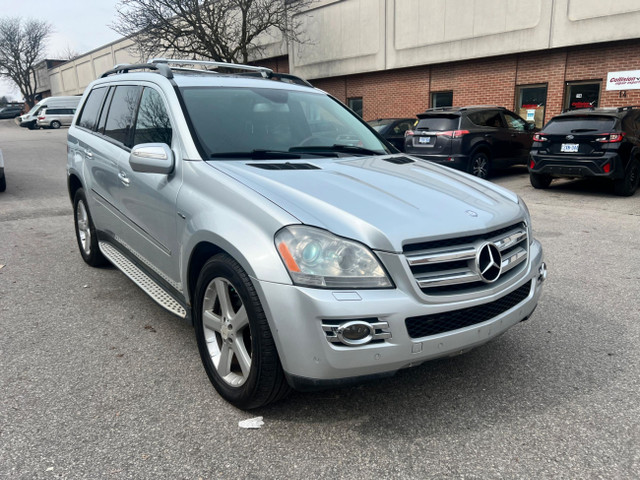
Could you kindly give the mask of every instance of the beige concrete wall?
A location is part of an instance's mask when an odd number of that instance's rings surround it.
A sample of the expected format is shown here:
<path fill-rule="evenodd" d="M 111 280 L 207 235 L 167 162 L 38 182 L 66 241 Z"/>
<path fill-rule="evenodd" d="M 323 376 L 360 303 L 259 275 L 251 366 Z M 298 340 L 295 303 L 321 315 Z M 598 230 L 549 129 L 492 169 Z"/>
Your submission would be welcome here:
<path fill-rule="evenodd" d="M 600 0 L 320 0 L 316 7 L 303 16 L 310 43 L 291 48 L 290 59 L 292 73 L 311 79 L 464 60 L 569 46 L 627 39 L 640 37 L 640 0 L 618 0 L 611 2 Z"/>
<path fill-rule="evenodd" d="M 448 62 L 585 44 L 621 40 L 640 37 L 640 0 L 617 0 L 613 2 L 602 0 L 318 0 L 310 10 L 298 17 L 303 23 L 306 42 L 287 47 L 280 34 L 265 34 L 258 40 L 263 50 L 251 58 L 260 63 L 257 57 L 270 58 L 289 54 L 290 72 L 309 79 L 322 78 Z M 143 60 L 136 57 L 131 40 L 123 39 L 95 50 L 49 71 L 52 95 L 73 95 L 82 93 L 90 82 L 118 63 L 135 63 Z"/>
<path fill-rule="evenodd" d="M 136 63 L 140 61 L 130 39 L 122 39 L 87 53 L 71 61 L 49 70 L 52 96 L 82 94 L 88 84 L 115 65 L 121 63 Z"/>

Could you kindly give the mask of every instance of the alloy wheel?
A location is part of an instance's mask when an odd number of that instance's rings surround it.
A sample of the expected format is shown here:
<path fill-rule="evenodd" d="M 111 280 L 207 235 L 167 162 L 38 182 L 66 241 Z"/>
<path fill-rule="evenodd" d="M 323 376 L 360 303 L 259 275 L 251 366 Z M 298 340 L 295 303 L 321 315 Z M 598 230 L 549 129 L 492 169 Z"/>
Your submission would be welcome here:
<path fill-rule="evenodd" d="M 246 309 L 235 287 L 226 278 L 218 277 L 210 282 L 206 289 L 202 309 L 203 328 L 209 354 L 215 369 L 222 380 L 230 386 L 239 387 L 247 381 L 251 368 L 252 343 L 248 317 Z"/>

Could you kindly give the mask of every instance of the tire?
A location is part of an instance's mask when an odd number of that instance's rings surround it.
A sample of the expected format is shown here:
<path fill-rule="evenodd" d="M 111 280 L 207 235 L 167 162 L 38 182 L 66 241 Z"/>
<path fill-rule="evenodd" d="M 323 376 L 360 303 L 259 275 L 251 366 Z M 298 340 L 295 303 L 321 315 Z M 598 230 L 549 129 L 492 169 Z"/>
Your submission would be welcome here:
<path fill-rule="evenodd" d="M 614 193 L 619 196 L 632 196 L 637 189 L 640 183 L 640 161 L 637 159 L 632 159 L 627 167 L 627 169 L 624 178 L 614 181 Z"/>
<path fill-rule="evenodd" d="M 82 188 L 76 191 L 74 198 L 74 220 L 77 243 L 83 260 L 89 265 L 93 267 L 101 266 L 107 263 L 106 259 L 99 250 L 96 231 L 88 208 L 85 194 Z"/>
<path fill-rule="evenodd" d="M 35 122 L 34 121 L 33 123 L 29 124 L 27 128 L 30 130 L 36 130 L 40 128 L 35 124 Z"/>
<path fill-rule="evenodd" d="M 547 189 L 550 185 L 553 178 L 549 175 L 530 172 L 530 182 L 532 186 L 536 189 Z"/>
<path fill-rule="evenodd" d="M 6 178 L 4 174 L 4 172 L 1 177 L 0 175 L 0 192 L 4 192 L 6 189 Z"/>
<path fill-rule="evenodd" d="M 55 129 L 59 129 L 61 127 L 61 123 L 59 121 L 55 121 L 55 120 L 50 123 L 50 128 Z"/>
<path fill-rule="evenodd" d="M 486 179 L 488 178 L 490 173 L 491 165 L 490 159 L 487 153 L 483 152 L 476 152 L 470 157 L 468 168 L 467 172 L 479 178 Z"/>
<path fill-rule="evenodd" d="M 251 280 L 239 264 L 227 254 L 217 254 L 207 261 L 200 273 L 195 290 L 194 319 L 197 343 L 203 364 L 210 381 L 221 396 L 230 403 L 241 409 L 251 409 L 263 406 L 283 398 L 291 390 L 285 378 L 274 341 L 265 315 Z"/>

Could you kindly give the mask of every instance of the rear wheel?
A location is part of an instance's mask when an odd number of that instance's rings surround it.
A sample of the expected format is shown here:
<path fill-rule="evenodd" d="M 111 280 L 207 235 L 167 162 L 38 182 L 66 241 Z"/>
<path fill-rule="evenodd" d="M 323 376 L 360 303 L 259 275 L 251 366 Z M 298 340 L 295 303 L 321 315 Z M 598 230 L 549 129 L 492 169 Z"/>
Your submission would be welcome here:
<path fill-rule="evenodd" d="M 74 198 L 74 217 L 75 229 L 77 241 L 82 258 L 88 264 L 94 267 L 100 266 L 107 263 L 106 259 L 99 250 L 96 231 L 87 205 L 86 197 L 82 188 L 76 191 Z"/>
<path fill-rule="evenodd" d="M 550 175 L 545 174 L 541 174 L 530 172 L 530 182 L 532 186 L 536 189 L 546 189 L 550 186 L 552 179 Z"/>
<path fill-rule="evenodd" d="M 624 178 L 614 181 L 614 191 L 616 195 L 623 196 L 630 196 L 634 194 L 640 183 L 640 161 L 637 159 L 632 159 L 629 164 Z"/>
<path fill-rule="evenodd" d="M 480 178 L 485 179 L 489 177 L 490 169 L 490 159 L 488 155 L 484 152 L 475 152 L 472 156 L 469 162 L 468 173 Z"/>
<path fill-rule="evenodd" d="M 50 127 L 53 129 L 59 129 L 61 125 L 62 124 L 58 121 L 55 121 L 55 120 L 51 122 Z"/>
<path fill-rule="evenodd" d="M 285 378 L 271 332 L 256 292 L 249 277 L 239 264 L 226 254 L 217 254 L 204 265 L 198 279 L 195 295 L 194 317 L 197 342 L 203 364 L 213 386 L 224 399 L 241 409 L 250 409 L 263 406 L 284 397 L 290 390 Z"/>

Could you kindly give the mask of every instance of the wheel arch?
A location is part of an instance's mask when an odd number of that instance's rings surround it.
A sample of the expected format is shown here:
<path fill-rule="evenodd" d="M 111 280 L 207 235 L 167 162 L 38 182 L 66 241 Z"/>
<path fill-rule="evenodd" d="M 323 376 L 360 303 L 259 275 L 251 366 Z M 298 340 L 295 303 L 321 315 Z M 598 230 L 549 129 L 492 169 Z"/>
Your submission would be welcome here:
<path fill-rule="evenodd" d="M 74 173 L 70 173 L 67 180 L 68 188 L 68 192 L 70 197 L 70 201 L 73 203 L 76 193 L 78 189 L 83 188 L 83 185 L 78 175 Z"/>
<path fill-rule="evenodd" d="M 471 151 L 469 155 L 469 158 L 478 153 L 485 153 L 491 160 L 492 156 L 491 146 L 487 143 L 483 141 L 478 143 L 477 143 L 472 146 Z"/>

